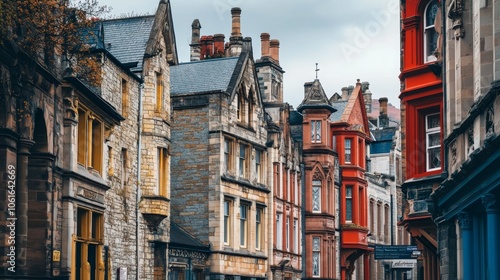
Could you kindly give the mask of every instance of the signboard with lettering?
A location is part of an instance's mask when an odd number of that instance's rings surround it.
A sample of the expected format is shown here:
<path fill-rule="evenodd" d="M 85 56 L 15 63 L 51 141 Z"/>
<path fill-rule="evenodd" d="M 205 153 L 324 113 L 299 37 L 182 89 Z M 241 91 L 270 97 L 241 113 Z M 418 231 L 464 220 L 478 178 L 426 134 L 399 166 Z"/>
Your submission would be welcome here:
<path fill-rule="evenodd" d="M 416 259 L 412 259 L 410 260 L 396 260 L 392 261 L 392 268 L 403 269 L 410 269 L 414 268 L 417 261 Z"/>
<path fill-rule="evenodd" d="M 375 245 L 375 260 L 388 259 L 416 259 L 420 255 L 420 251 L 418 250 L 417 246 L 409 245 Z"/>

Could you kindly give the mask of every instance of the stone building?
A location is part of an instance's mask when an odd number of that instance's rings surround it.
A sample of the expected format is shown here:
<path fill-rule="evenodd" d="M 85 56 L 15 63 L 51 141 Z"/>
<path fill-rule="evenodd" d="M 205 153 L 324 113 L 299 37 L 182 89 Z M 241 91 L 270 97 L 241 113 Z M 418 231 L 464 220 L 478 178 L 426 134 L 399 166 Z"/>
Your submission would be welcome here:
<path fill-rule="evenodd" d="M 15 236 L 16 248 L 2 246 L 0 276 L 4 279 L 30 279 L 34 277 L 46 279 L 153 279 L 167 276 L 166 244 L 169 240 L 169 220 L 161 220 L 169 215 L 168 152 L 170 148 L 169 129 L 169 65 L 177 62 L 169 1 L 160 1 L 156 14 L 148 17 L 96 22 L 89 43 L 101 64 L 102 84 L 92 87 L 82 77 L 71 75 L 71 71 L 51 72 L 60 69 L 62 65 L 53 65 L 49 68 L 28 57 L 10 44 L 2 46 L 0 55 L 2 81 L 0 95 L 4 109 L 0 116 L 0 144 L 2 172 L 11 176 L 8 181 L 2 181 L 0 198 L 15 200 L 12 205 L 1 203 L 3 221 L 7 221 L 7 214 L 16 219 L 16 228 L 0 225 L 2 244 L 8 244 L 10 236 Z M 167 159 L 148 154 L 152 147 Z M 14 251 L 16 258 L 12 265 L 8 263 L 10 251 Z M 163 104 L 156 110 L 145 106 Z M 160 175 L 152 171 L 162 166 Z M 165 120 L 160 126 L 153 125 L 159 120 Z M 16 187 L 8 193 L 9 184 Z M 15 265 L 16 274 L 8 268 Z"/>
<path fill-rule="evenodd" d="M 262 102 L 265 109 L 269 144 L 268 152 L 269 172 L 272 172 L 271 193 L 272 200 L 269 206 L 273 218 L 269 224 L 269 231 L 273 234 L 269 235 L 272 252 L 270 250 L 270 266 L 273 279 L 301 279 L 302 273 L 302 225 L 303 221 L 302 210 L 302 172 L 301 141 L 293 138 L 290 120 L 293 107 L 283 101 L 284 94 L 283 89 L 283 70 L 279 64 L 279 41 L 275 39 L 270 40 L 270 35 L 266 33 L 261 33 L 261 57 L 256 62 L 256 68 L 262 96 Z"/>
<path fill-rule="evenodd" d="M 500 44 L 498 30 L 500 26 L 497 1 L 440 1 L 444 9 L 440 22 L 443 27 L 442 40 L 443 65 L 442 70 L 444 101 L 443 113 L 444 135 L 443 181 L 433 194 L 433 217 L 438 227 L 438 250 L 441 260 L 439 264 L 441 279 L 500 279 L 500 257 L 498 235 L 500 228 L 500 210 L 499 206 L 500 184 L 500 173 L 498 167 L 500 163 L 500 108 L 499 85 L 500 73 L 498 69 Z"/>
<path fill-rule="evenodd" d="M 388 113 L 388 98 L 379 98 L 378 102 L 379 107 L 377 119 L 370 119 L 371 126 L 370 131 L 372 141 L 369 146 L 369 150 L 368 157 L 370 166 L 369 171 L 365 173 L 368 183 L 368 197 L 369 201 L 368 210 L 368 217 L 370 233 L 368 238 L 369 246 L 374 247 L 378 245 L 410 245 L 410 234 L 397 225 L 402 213 L 401 171 L 401 142 L 399 125 L 397 121 L 391 119 L 391 117 Z M 413 268 L 408 268 L 404 269 L 395 267 L 395 260 L 376 260 L 373 254 L 370 259 L 370 279 L 385 279 L 392 276 L 397 275 L 398 279 L 407 279 L 407 275 L 412 275 Z M 415 266 L 417 260 L 405 261 Z"/>
<path fill-rule="evenodd" d="M 193 23 L 192 62 L 184 63 L 171 67 L 171 96 L 173 112 L 172 135 L 172 165 L 171 188 L 172 199 L 171 220 L 205 245 L 210 245 L 210 254 L 203 277 L 214 279 L 266 279 L 269 273 L 270 243 L 269 223 L 275 218 L 270 210 L 271 198 L 271 181 L 269 155 L 267 151 L 268 137 L 266 127 L 265 113 L 251 47 L 251 39 L 240 34 L 240 8 L 232 8 L 232 32 L 228 45 L 224 49 L 224 42 L 205 45 L 208 36 L 199 38 L 199 21 Z M 214 49 L 221 50 L 222 58 L 214 58 Z"/>
<path fill-rule="evenodd" d="M 439 279 L 439 258 L 437 232 L 428 204 L 432 192 L 440 186 L 444 155 L 442 150 L 443 140 L 443 114 L 444 110 L 442 82 L 440 72 L 441 55 L 438 49 L 441 11 L 438 0 L 413 0 L 401 2 L 401 20 L 402 24 L 401 39 L 401 91 L 400 95 L 401 103 L 402 167 L 403 214 L 401 224 L 411 235 L 422 254 L 418 259 L 417 267 L 418 275 L 424 279 Z"/>

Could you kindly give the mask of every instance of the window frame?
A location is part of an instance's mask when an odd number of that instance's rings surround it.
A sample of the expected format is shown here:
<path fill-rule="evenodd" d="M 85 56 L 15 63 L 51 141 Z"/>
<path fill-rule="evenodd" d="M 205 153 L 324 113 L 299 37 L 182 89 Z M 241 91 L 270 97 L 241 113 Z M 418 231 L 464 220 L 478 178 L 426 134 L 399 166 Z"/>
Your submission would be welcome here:
<path fill-rule="evenodd" d="M 223 243 L 228 246 L 231 244 L 230 240 L 232 228 L 231 224 L 232 218 L 232 214 L 231 216 L 232 210 L 232 205 L 233 201 L 227 198 L 225 198 L 223 202 Z"/>
<path fill-rule="evenodd" d="M 293 221 L 293 227 L 294 237 L 293 239 L 294 243 L 293 252 L 295 253 L 299 253 L 298 248 L 299 250 L 299 229 L 298 224 L 299 226 L 298 219 L 299 218 L 294 218 Z"/>
<path fill-rule="evenodd" d="M 282 230 L 282 219 L 283 213 L 279 212 L 277 213 L 276 214 L 276 245 L 277 249 L 281 250 L 282 248 L 282 239 L 283 235 Z"/>
<path fill-rule="evenodd" d="M 157 186 L 155 190 L 155 195 L 164 197 L 168 197 L 169 185 L 170 173 L 169 175 L 170 158 L 169 153 L 167 148 L 163 147 L 157 147 Z"/>
<path fill-rule="evenodd" d="M 312 120 L 310 121 L 311 135 L 311 143 L 317 143 L 315 144 L 322 143 L 322 120 Z"/>
<path fill-rule="evenodd" d="M 426 150 L 425 157 L 426 161 L 425 170 L 426 172 L 433 171 L 441 169 L 441 116 L 439 112 L 437 113 L 429 113 L 424 115 L 424 119 L 425 121 L 424 125 L 425 143 L 425 152 Z M 439 166 L 430 168 L 430 164 L 432 163 L 430 157 L 430 150 L 435 150 L 435 149 L 439 150 L 440 161 Z M 437 114 L 439 121 L 439 125 L 435 127 L 429 128 L 429 117 L 435 116 Z M 430 141 L 429 136 L 438 134 L 439 141 L 439 145 L 430 146 Z"/>
<path fill-rule="evenodd" d="M 240 142 L 239 144 L 238 165 L 238 173 L 239 177 L 243 178 L 248 179 L 248 171 L 249 151 L 249 145 L 245 143 Z M 241 153 L 244 152 L 244 154 Z"/>
<path fill-rule="evenodd" d="M 322 187 L 322 181 L 320 180 L 313 180 L 312 183 L 312 189 L 311 187 L 312 193 L 312 197 L 311 195 L 312 203 L 312 207 L 311 209 L 313 213 L 321 213 L 322 209 L 321 197 Z M 315 190 L 316 189 L 319 191 L 315 192 Z M 318 207 L 316 208 L 315 206 L 317 205 Z"/>
<path fill-rule="evenodd" d="M 263 183 L 262 174 L 263 168 L 262 164 L 264 152 L 263 151 L 259 149 L 255 149 L 255 170 L 256 182 L 259 183 Z"/>
<path fill-rule="evenodd" d="M 347 164 L 353 164 L 352 159 L 352 147 L 353 139 L 351 138 L 345 138 L 344 141 L 344 163 Z"/>
<path fill-rule="evenodd" d="M 429 8 L 435 4 L 439 12 L 439 8 L 438 3 L 436 0 L 431 0 L 426 6 L 424 10 L 423 23 L 423 38 L 424 43 L 423 47 L 424 55 L 424 63 L 428 63 L 433 62 L 437 60 L 436 56 L 433 54 L 435 50 L 430 50 L 429 39 L 428 37 L 435 36 L 437 36 L 437 33 L 435 29 L 435 23 L 433 22 L 429 24 L 427 24 L 428 18 L 428 14 Z M 437 40 L 436 43 L 437 45 Z"/>
<path fill-rule="evenodd" d="M 224 167 L 224 172 L 232 172 L 234 165 L 234 142 L 233 140 L 228 138 L 224 138 L 223 146 L 223 150 L 224 158 L 223 157 L 224 163 L 223 161 Z"/>
<path fill-rule="evenodd" d="M 321 277 L 321 237 L 315 237 L 312 237 L 312 263 L 311 261 L 312 269 L 312 273 L 311 273 L 314 278 L 318 278 Z M 317 258 L 317 262 L 316 263 L 317 267 L 315 267 L 315 258 Z M 317 245 L 316 242 L 315 242 L 317 239 Z"/>
<path fill-rule="evenodd" d="M 263 250 L 262 242 L 263 232 L 263 225 L 264 209 L 261 207 L 257 207 L 256 209 L 255 218 L 256 216 L 255 225 L 255 233 L 256 231 L 255 240 L 255 246 L 256 250 Z"/>
<path fill-rule="evenodd" d="M 122 116 L 126 118 L 127 116 L 128 118 L 129 104 L 129 94 L 128 83 L 126 79 L 125 78 L 121 78 L 120 88 L 121 92 L 122 100 L 121 98 L 122 106 Z"/>
<path fill-rule="evenodd" d="M 80 105 L 78 109 L 77 140 L 77 147 L 78 151 L 77 156 L 77 163 L 87 168 L 95 171 L 102 176 L 103 168 L 104 131 L 105 127 L 104 122 L 89 109 Z"/>
<path fill-rule="evenodd" d="M 285 227 L 285 247 L 287 251 L 290 251 L 290 216 L 288 215 L 286 216 Z"/>
<path fill-rule="evenodd" d="M 248 231 L 249 233 L 248 221 L 250 209 L 250 205 L 246 202 L 240 202 L 240 214 L 239 218 L 240 222 L 240 247 L 245 248 L 249 247 L 248 246 Z"/>
<path fill-rule="evenodd" d="M 162 112 L 165 108 L 165 97 L 163 81 L 163 76 L 161 72 L 155 72 L 155 90 L 156 108 L 157 112 Z"/>
<path fill-rule="evenodd" d="M 346 185 L 345 188 L 345 213 L 345 221 L 351 223 L 353 223 L 353 215 L 353 200 L 354 202 L 353 192 L 354 186 L 352 185 Z M 350 208 L 350 216 L 348 219 L 348 208 Z"/>

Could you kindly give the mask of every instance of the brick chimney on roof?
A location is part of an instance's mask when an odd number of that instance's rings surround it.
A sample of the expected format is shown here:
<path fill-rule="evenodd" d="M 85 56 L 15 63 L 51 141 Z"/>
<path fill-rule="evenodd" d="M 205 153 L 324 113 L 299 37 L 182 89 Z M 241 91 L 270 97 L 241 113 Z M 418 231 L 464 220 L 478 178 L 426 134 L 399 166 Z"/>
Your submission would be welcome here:
<path fill-rule="evenodd" d="M 388 103 L 388 98 L 384 97 L 380 98 L 379 99 L 379 126 L 382 127 L 387 127 L 389 126 L 388 109 L 387 107 Z"/>
<path fill-rule="evenodd" d="M 214 40 L 213 36 L 209 35 L 207 36 L 201 36 L 200 43 L 201 47 L 201 51 L 200 60 L 204 60 L 202 59 L 213 57 L 213 48 Z"/>
<path fill-rule="evenodd" d="M 224 43 L 225 37 L 223 34 L 214 34 L 213 38 L 214 42 L 214 46 L 213 55 L 215 57 L 224 57 L 225 49 Z"/>
<path fill-rule="evenodd" d="M 271 39 L 273 40 L 270 40 L 270 54 L 271 58 L 275 60 L 278 65 L 279 65 L 279 44 L 280 46 L 279 40 L 275 39 Z"/>
<path fill-rule="evenodd" d="M 270 56 L 270 34 L 268 33 L 261 33 L 260 37 L 261 39 L 261 57 L 266 57 Z"/>

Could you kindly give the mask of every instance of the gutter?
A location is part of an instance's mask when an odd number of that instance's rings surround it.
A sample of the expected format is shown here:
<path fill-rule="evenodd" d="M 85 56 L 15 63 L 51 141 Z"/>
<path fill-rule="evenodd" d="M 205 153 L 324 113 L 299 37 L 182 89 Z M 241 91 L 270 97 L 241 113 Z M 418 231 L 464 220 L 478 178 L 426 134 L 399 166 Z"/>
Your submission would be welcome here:
<path fill-rule="evenodd" d="M 140 275 L 139 270 L 140 269 L 139 262 L 139 211 L 139 206 L 141 195 L 141 159 L 142 135 L 141 130 L 142 132 L 142 103 L 144 83 L 142 81 L 138 86 L 139 92 L 138 115 L 137 119 L 138 125 L 138 129 L 137 152 L 137 164 L 138 162 L 137 171 L 137 178 L 136 205 L 136 259 L 136 279 L 140 279 L 139 276 Z"/>

